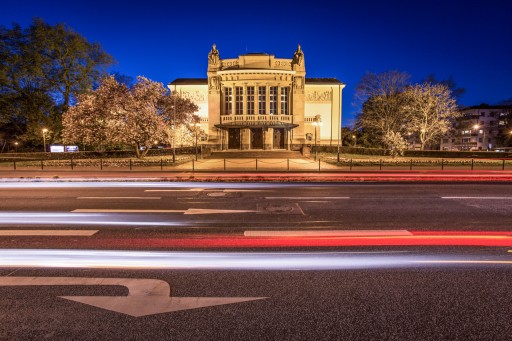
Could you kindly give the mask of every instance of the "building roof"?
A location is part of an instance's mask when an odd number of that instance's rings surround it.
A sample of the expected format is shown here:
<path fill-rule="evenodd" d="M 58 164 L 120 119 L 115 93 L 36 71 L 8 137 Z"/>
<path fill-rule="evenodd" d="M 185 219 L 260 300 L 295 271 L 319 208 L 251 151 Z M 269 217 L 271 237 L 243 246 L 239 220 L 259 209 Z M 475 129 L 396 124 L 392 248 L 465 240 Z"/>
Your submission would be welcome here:
<path fill-rule="evenodd" d="M 206 78 L 178 78 L 168 84 L 173 85 L 207 85 L 208 83 L 208 79 Z M 342 82 L 335 78 L 306 78 L 306 84 L 343 84 Z"/>
<path fill-rule="evenodd" d="M 306 84 L 343 84 L 342 82 L 335 78 L 306 78 Z"/>
<path fill-rule="evenodd" d="M 512 109 L 512 105 L 496 105 L 480 104 L 480 105 L 464 107 L 460 110 L 466 111 L 464 110 L 485 109 L 493 110 L 506 109 Z"/>
<path fill-rule="evenodd" d="M 208 83 L 208 79 L 206 78 L 178 78 L 168 84 L 173 85 L 207 85 Z"/>

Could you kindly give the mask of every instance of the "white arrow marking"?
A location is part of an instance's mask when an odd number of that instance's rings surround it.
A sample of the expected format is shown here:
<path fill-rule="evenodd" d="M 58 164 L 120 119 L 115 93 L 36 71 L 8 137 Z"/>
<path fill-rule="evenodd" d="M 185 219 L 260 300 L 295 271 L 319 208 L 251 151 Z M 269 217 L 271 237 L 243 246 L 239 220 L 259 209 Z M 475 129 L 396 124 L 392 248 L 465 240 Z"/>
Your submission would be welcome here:
<path fill-rule="evenodd" d="M 236 303 L 264 299 L 269 297 L 170 297 L 170 287 L 168 283 L 162 280 L 150 279 L 104 278 L 54 277 L 0 277 L 0 286 L 27 286 L 70 285 L 114 285 L 127 287 L 129 291 L 128 296 L 58 296 L 65 299 L 132 316 L 137 317 L 162 313 Z"/>

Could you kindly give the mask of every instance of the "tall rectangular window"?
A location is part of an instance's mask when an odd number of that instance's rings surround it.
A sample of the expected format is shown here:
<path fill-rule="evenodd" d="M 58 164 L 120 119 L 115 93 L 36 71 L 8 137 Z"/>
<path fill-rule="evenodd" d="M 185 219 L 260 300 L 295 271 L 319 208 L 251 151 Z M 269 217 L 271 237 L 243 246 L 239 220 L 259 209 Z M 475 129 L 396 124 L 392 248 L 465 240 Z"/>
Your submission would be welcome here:
<path fill-rule="evenodd" d="M 265 86 L 262 86 L 258 87 L 258 113 L 261 115 L 265 115 L 266 113 L 266 88 Z"/>
<path fill-rule="evenodd" d="M 227 115 L 231 115 L 232 113 L 233 101 L 232 88 L 225 87 L 224 90 L 224 114 Z"/>
<path fill-rule="evenodd" d="M 235 114 L 238 115 L 242 115 L 243 113 L 243 87 L 236 87 L 235 90 Z"/>
<path fill-rule="evenodd" d="M 281 115 L 289 115 L 289 87 L 281 87 Z"/>
<path fill-rule="evenodd" d="M 247 89 L 247 114 L 250 115 L 254 115 L 255 113 L 255 90 L 254 86 L 248 86 Z"/>
<path fill-rule="evenodd" d="M 278 92 L 277 94 L 278 87 L 274 86 L 269 88 L 269 114 L 273 115 L 277 114 L 277 104 Z"/>

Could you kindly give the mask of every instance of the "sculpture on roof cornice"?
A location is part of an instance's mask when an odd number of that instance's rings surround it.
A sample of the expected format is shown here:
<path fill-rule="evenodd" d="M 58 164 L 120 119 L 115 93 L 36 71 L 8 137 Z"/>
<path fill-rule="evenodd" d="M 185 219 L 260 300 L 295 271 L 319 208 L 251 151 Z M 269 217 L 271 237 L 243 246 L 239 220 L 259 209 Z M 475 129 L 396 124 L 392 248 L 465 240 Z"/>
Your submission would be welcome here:
<path fill-rule="evenodd" d="M 208 59 L 210 64 L 217 64 L 220 60 L 220 56 L 215 44 L 213 44 L 212 48 L 208 55 Z"/>
<path fill-rule="evenodd" d="M 304 54 L 301 48 L 300 44 L 298 44 L 298 47 L 294 54 L 293 59 L 294 64 L 301 66 L 304 60 Z"/>

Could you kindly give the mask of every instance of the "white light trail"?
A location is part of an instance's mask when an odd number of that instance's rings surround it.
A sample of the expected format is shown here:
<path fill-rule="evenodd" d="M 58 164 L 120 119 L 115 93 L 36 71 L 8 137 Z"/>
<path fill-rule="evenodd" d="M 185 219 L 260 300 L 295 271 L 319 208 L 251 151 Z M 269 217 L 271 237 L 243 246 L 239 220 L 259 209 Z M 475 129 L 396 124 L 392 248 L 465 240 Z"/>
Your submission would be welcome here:
<path fill-rule="evenodd" d="M 230 270 L 338 270 L 361 269 L 433 267 L 444 266 L 464 266 L 508 265 L 512 264 L 509 258 L 495 256 L 493 260 L 489 255 L 439 255 L 417 254 L 402 252 L 279 252 L 260 253 L 220 252 L 171 252 L 125 251 L 76 250 L 45 250 L 23 249 L 0 250 L 0 267 L 20 267 L 99 268 L 165 269 Z"/>

